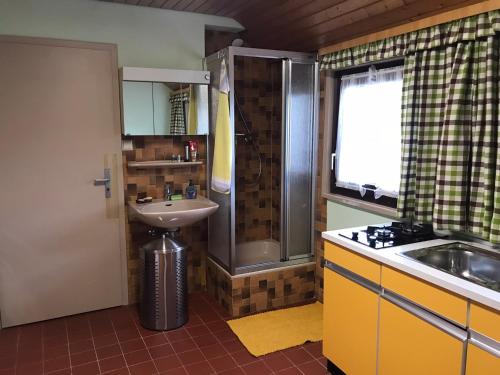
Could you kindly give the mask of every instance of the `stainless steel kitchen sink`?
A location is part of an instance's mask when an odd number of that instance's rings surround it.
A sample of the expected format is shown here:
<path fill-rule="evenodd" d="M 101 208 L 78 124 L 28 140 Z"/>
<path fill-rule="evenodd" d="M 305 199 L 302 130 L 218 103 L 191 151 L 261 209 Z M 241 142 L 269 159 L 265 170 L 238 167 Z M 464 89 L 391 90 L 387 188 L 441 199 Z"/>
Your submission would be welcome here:
<path fill-rule="evenodd" d="M 500 253 L 485 250 L 462 243 L 458 242 L 438 246 L 401 252 L 400 255 L 416 260 L 424 264 L 493 290 L 500 292 Z"/>

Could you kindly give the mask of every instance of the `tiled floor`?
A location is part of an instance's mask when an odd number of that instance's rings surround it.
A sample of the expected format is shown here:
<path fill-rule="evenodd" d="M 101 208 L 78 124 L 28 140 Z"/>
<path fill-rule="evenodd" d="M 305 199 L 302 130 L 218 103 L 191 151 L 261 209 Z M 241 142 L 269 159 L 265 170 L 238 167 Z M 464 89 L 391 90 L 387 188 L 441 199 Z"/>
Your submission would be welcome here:
<path fill-rule="evenodd" d="M 325 359 L 321 356 L 321 343 L 311 343 L 257 358 L 250 355 L 224 321 L 228 316 L 205 294 L 192 294 L 190 298 L 190 320 L 183 328 L 163 333 L 144 329 L 139 325 L 136 307 L 121 307 L 7 329 L 0 330 L 0 375 L 73 374 L 77 375 L 100 374 L 195 374 L 199 375 L 218 374 L 278 374 L 285 375 L 300 374 L 313 375 L 326 373 Z"/>

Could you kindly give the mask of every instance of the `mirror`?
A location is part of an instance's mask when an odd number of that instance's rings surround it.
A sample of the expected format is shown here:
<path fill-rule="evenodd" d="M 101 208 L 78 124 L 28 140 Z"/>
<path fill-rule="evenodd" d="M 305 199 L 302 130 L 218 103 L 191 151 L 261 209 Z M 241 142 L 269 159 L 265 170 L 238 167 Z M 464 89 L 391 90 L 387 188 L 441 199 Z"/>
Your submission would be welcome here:
<path fill-rule="evenodd" d="M 123 131 L 124 135 L 203 135 L 208 133 L 208 84 L 202 84 L 136 81 L 129 81 L 123 80 L 122 85 Z"/>

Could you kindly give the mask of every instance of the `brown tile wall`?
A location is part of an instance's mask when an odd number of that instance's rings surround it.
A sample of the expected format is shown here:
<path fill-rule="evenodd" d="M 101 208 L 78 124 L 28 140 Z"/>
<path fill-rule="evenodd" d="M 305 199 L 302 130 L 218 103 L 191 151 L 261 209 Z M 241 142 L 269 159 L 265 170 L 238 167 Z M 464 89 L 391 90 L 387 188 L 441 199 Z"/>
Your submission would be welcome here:
<path fill-rule="evenodd" d="M 192 178 L 194 184 L 198 186 L 198 194 L 206 196 L 206 165 L 175 168 L 127 168 L 127 161 L 142 161 L 170 159 L 172 154 L 183 154 L 184 143 L 190 139 L 198 141 L 200 159 L 205 161 L 206 153 L 206 136 L 185 136 L 179 137 L 167 136 L 163 137 L 157 136 L 146 136 L 144 137 L 131 137 L 135 148 L 131 151 L 123 151 L 123 160 L 125 195 L 126 201 L 135 201 L 138 192 L 145 192 L 154 199 L 163 197 L 164 184 L 168 183 L 176 190 L 182 191 L 185 184 Z M 189 291 L 196 291 L 205 289 L 206 281 L 207 220 L 195 224 L 181 229 L 181 239 L 190 246 L 188 253 L 188 285 Z M 127 215 L 126 227 L 127 243 L 127 255 L 129 298 L 129 303 L 137 303 L 138 295 L 138 281 L 139 247 L 150 240 L 147 232 L 148 226 L 138 222 L 129 222 Z"/>
<path fill-rule="evenodd" d="M 324 72 L 320 72 L 320 103 L 319 124 L 318 157 L 318 161 L 316 187 L 316 196 L 315 225 L 314 235 L 315 237 L 315 256 L 316 260 L 315 285 L 315 293 L 318 300 L 323 302 L 323 283 L 324 245 L 321 237 L 321 233 L 326 230 L 327 214 L 326 199 L 322 198 L 321 193 L 322 175 L 323 147 L 323 137 L 325 125 L 324 116 L 324 94 L 325 76 Z"/>
<path fill-rule="evenodd" d="M 279 228 L 279 218 L 276 214 L 279 206 L 280 192 L 280 178 L 281 152 L 280 148 L 281 138 L 281 64 L 272 60 L 237 56 L 235 60 L 235 90 L 245 121 L 253 136 L 253 140 L 262 156 L 262 175 L 258 184 L 249 184 L 258 180 L 259 162 L 257 151 L 251 143 L 246 143 L 242 136 L 237 136 L 236 160 L 236 243 L 272 238 L 279 240 L 279 232 L 271 233 Z M 237 133 L 246 133 L 241 116 L 235 107 L 235 125 Z"/>
<path fill-rule="evenodd" d="M 303 265 L 276 269 L 266 272 L 256 273 L 248 275 L 231 276 L 208 258 L 207 265 L 207 284 L 209 294 L 217 300 L 228 312 L 233 317 L 237 317 L 269 310 L 296 305 L 313 301 L 315 297 L 315 263 L 308 263 Z"/>

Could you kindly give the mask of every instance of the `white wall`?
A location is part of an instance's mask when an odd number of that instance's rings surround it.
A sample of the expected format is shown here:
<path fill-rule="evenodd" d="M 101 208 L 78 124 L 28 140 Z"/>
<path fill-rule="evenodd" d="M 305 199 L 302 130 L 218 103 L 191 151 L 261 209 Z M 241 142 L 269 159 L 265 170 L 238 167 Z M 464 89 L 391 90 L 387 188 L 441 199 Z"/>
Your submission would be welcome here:
<path fill-rule="evenodd" d="M 125 66 L 189 69 L 202 69 L 201 60 L 204 55 L 204 31 L 206 25 L 229 30 L 240 31 L 243 27 L 231 18 L 173 11 L 92 0 L 0 0 L 0 34 L 47 37 L 88 41 L 113 43 L 118 44 L 119 64 Z"/>
<path fill-rule="evenodd" d="M 395 219 L 385 217 L 369 213 L 368 212 L 353 208 L 340 204 L 329 201 L 327 203 L 327 230 L 334 230 L 353 227 L 384 223 L 387 222 L 395 221 Z"/>

